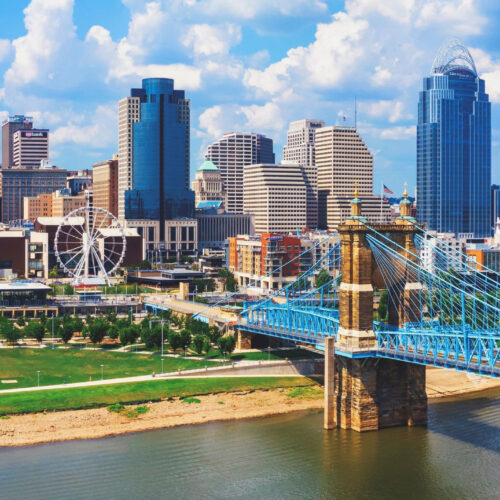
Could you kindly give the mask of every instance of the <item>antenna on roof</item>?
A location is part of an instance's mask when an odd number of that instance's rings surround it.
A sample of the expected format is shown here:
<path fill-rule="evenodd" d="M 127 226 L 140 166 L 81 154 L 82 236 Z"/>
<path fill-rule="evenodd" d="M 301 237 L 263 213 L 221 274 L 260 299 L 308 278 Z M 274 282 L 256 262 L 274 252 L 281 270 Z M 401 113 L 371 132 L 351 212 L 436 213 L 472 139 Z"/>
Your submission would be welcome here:
<path fill-rule="evenodd" d="M 354 102 L 354 116 L 355 130 L 357 130 L 357 99 L 355 95 Z"/>

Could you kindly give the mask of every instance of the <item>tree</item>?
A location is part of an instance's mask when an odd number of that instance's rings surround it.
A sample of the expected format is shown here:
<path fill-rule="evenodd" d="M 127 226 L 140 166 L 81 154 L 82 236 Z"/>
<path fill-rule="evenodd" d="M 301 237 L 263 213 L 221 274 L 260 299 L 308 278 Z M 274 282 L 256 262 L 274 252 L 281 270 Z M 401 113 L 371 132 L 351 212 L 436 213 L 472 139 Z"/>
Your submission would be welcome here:
<path fill-rule="evenodd" d="M 139 336 L 140 332 L 139 333 L 139 328 L 135 325 L 129 325 L 126 327 L 121 329 L 119 335 L 120 341 L 123 345 L 134 344 Z"/>
<path fill-rule="evenodd" d="M 68 284 L 64 285 L 64 294 L 67 295 L 74 295 L 74 289 L 72 285 L 71 284 Z"/>
<path fill-rule="evenodd" d="M 234 350 L 236 346 L 236 340 L 234 336 L 232 335 L 226 335 L 221 337 L 220 337 L 217 342 L 218 347 L 221 353 L 225 357 L 226 354 L 231 354 Z"/>
<path fill-rule="evenodd" d="M 116 313 L 112 312 L 108 312 L 106 316 L 107 321 L 111 324 L 115 324 L 117 320 L 117 316 Z"/>
<path fill-rule="evenodd" d="M 15 327 L 11 321 L 7 321 L 2 323 L 1 328 L 1 332 L 4 338 L 10 343 L 17 343 L 17 341 L 23 337 L 23 331 Z"/>
<path fill-rule="evenodd" d="M 206 355 L 208 355 L 212 348 L 212 345 L 209 338 L 207 337 L 205 337 L 203 347 L 203 351 L 204 351 Z"/>
<path fill-rule="evenodd" d="M 148 260 L 144 259 L 140 262 L 139 267 L 139 269 L 142 270 L 149 270 L 152 268 L 151 264 Z"/>
<path fill-rule="evenodd" d="M 68 343 L 71 339 L 73 337 L 74 331 L 74 324 L 71 322 L 66 322 L 68 323 L 64 323 L 61 329 L 61 336 L 62 340 L 64 343 Z"/>
<path fill-rule="evenodd" d="M 215 282 L 212 278 L 206 279 L 201 278 L 197 278 L 193 280 L 195 285 L 196 285 L 198 293 L 202 293 L 206 291 L 210 292 L 215 291 L 216 285 L 215 287 Z"/>
<path fill-rule="evenodd" d="M 237 283 L 233 273 L 231 273 L 228 269 L 224 268 L 219 270 L 219 277 L 222 278 L 224 282 L 224 289 L 230 292 L 233 292 L 237 290 Z"/>
<path fill-rule="evenodd" d="M 118 338 L 119 334 L 119 330 L 117 326 L 115 324 L 111 324 L 108 329 L 108 334 L 109 338 L 115 340 Z"/>
<path fill-rule="evenodd" d="M 182 347 L 181 346 L 181 341 L 180 334 L 179 334 L 171 329 L 168 334 L 168 341 L 173 351 L 176 352 L 178 348 Z"/>
<path fill-rule="evenodd" d="M 20 316 L 16 321 L 17 325 L 22 327 L 23 326 L 27 323 L 26 322 L 23 316 Z"/>
<path fill-rule="evenodd" d="M 45 326 L 39 321 L 30 321 L 24 329 L 25 336 L 29 338 L 35 338 L 40 344 L 44 338 L 45 332 Z"/>
<path fill-rule="evenodd" d="M 150 349 L 156 347 L 160 348 L 161 346 L 162 335 L 161 330 L 161 325 L 157 324 L 150 329 L 148 328 L 143 328 L 141 331 L 141 338 L 147 348 Z"/>
<path fill-rule="evenodd" d="M 209 327 L 209 332 L 208 332 L 210 340 L 213 343 L 217 343 L 218 339 L 221 337 L 221 333 L 219 327 L 215 326 L 217 325 L 213 325 Z"/>
<path fill-rule="evenodd" d="M 187 347 L 191 344 L 192 338 L 191 334 L 186 330 L 185 329 L 180 332 L 180 347 L 184 349 L 184 355 L 186 355 L 186 351 Z"/>
<path fill-rule="evenodd" d="M 99 319 L 95 319 L 89 327 L 89 339 L 94 345 L 98 343 L 102 342 L 107 332 L 108 325 L 105 320 Z"/>
<path fill-rule="evenodd" d="M 58 277 L 58 272 L 56 266 L 54 266 L 50 272 L 48 277 L 52 279 Z"/>
<path fill-rule="evenodd" d="M 330 282 L 332 278 L 331 277 L 327 270 L 323 269 L 321 269 L 315 279 L 315 288 L 319 288 L 324 285 L 325 285 Z"/>
<path fill-rule="evenodd" d="M 81 318 L 77 316 L 76 316 L 72 318 L 72 321 L 74 332 L 79 332 L 81 333 L 83 329 L 83 322 Z"/>
<path fill-rule="evenodd" d="M 378 320 L 381 321 L 386 321 L 387 317 L 388 305 L 388 292 L 389 291 L 385 290 L 381 292 L 378 310 Z"/>
<path fill-rule="evenodd" d="M 198 355 L 202 355 L 205 345 L 205 341 L 207 340 L 207 336 L 197 334 L 193 339 L 192 343 L 195 351 Z"/>

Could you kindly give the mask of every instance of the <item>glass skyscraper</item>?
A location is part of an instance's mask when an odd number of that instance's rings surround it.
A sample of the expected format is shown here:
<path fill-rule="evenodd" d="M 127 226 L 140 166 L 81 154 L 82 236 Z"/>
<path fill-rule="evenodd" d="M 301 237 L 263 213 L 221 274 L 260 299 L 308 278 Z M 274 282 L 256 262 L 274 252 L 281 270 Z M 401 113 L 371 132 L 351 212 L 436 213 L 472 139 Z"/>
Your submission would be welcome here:
<path fill-rule="evenodd" d="M 160 240 L 164 240 L 165 220 L 189 217 L 194 216 L 194 194 L 189 188 L 189 101 L 182 90 L 174 90 L 174 80 L 165 78 L 150 78 L 142 80 L 142 89 L 131 89 L 131 96 L 140 98 L 140 121 L 133 124 L 133 189 L 125 192 L 125 219 L 151 219 L 160 221 Z"/>
<path fill-rule="evenodd" d="M 473 234 L 475 238 L 491 236 L 491 110 L 488 96 L 485 92 L 485 82 L 478 77 L 474 62 L 467 48 L 459 41 L 454 39 L 449 41 L 440 51 L 434 61 L 431 76 L 424 78 L 418 107 L 417 150 L 417 219 L 427 224 L 427 229 L 458 234 Z"/>

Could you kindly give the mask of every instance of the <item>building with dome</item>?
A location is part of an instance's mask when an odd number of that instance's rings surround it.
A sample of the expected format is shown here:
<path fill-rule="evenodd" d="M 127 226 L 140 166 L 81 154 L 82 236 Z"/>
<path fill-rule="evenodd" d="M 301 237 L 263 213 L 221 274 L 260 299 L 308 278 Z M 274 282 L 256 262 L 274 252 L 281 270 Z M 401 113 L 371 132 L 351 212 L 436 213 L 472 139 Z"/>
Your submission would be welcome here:
<path fill-rule="evenodd" d="M 205 202 L 220 202 L 218 208 L 222 208 L 225 206 L 226 196 L 220 171 L 218 167 L 213 163 L 209 157 L 206 157 L 205 160 L 197 170 L 195 175 L 195 179 L 192 182 L 192 189 L 195 194 L 195 207 L 200 208 L 208 204 Z"/>
<path fill-rule="evenodd" d="M 427 224 L 427 229 L 443 233 L 453 233 L 459 237 L 485 238 L 491 235 L 491 107 L 483 79 L 479 78 L 474 62 L 467 48 L 458 39 L 450 39 L 440 50 L 434 61 L 430 76 L 424 78 L 418 108 L 417 147 L 417 221 Z"/>

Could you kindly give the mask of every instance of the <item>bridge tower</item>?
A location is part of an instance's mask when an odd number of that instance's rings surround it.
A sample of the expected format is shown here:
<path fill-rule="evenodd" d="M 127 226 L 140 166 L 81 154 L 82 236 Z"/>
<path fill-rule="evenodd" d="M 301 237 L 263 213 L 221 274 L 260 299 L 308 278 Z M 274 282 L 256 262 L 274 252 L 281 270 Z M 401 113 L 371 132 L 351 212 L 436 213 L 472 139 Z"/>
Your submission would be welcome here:
<path fill-rule="evenodd" d="M 334 345 L 333 339 L 328 339 L 325 345 L 325 429 L 338 427 L 360 431 L 378 430 L 385 427 L 398 426 L 426 425 L 427 420 L 427 398 L 425 388 L 425 366 L 375 357 L 376 339 L 373 329 L 374 299 L 374 286 L 381 290 L 386 287 L 367 238 L 368 234 L 374 235 L 373 229 L 398 244 L 398 250 L 408 258 L 415 254 L 414 235 L 418 229 L 410 213 L 410 204 L 406 192 L 401 204 L 401 214 L 394 224 L 371 225 L 371 230 L 361 213 L 362 201 L 358 198 L 357 189 L 351 203 L 351 216 L 338 229 L 341 238 L 342 252 L 342 280 L 339 290 L 340 323 L 337 340 Z M 410 321 L 416 321 L 420 312 L 397 304 L 408 305 L 419 302 L 412 299 L 421 292 L 416 278 L 408 271 L 405 284 L 398 283 L 392 291 L 403 290 L 403 297 L 396 301 L 389 301 L 388 322 L 396 327 Z"/>

